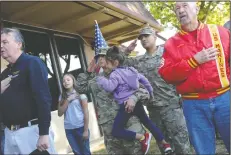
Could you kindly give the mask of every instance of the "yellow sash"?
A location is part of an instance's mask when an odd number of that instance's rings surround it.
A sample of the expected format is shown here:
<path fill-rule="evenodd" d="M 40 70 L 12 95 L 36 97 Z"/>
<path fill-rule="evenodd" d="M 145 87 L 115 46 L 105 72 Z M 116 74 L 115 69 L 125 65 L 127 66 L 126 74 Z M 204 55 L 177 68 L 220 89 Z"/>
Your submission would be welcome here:
<path fill-rule="evenodd" d="M 226 71 L 225 56 L 223 46 L 222 47 L 220 36 L 216 25 L 208 25 L 209 30 L 213 45 L 213 47 L 218 49 L 218 53 L 220 54 L 217 55 L 216 62 L 218 72 L 220 81 L 222 86 L 222 88 L 229 86 L 229 81 L 227 77 Z"/>

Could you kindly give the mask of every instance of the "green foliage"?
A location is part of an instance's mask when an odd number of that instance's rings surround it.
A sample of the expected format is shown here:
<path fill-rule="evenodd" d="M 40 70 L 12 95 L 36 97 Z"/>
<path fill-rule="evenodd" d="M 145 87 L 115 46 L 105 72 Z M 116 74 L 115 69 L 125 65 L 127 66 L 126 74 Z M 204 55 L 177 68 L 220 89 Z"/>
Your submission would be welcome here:
<path fill-rule="evenodd" d="M 199 20 L 205 23 L 212 24 L 222 25 L 227 21 L 229 20 L 230 16 L 230 2 L 210 1 L 202 1 L 198 3 L 198 5 L 200 9 L 198 17 Z M 170 23 L 175 27 L 179 29 L 179 24 L 175 15 L 174 8 L 174 6 L 175 2 L 155 1 L 146 2 L 148 1 L 144 2 L 145 6 L 151 13 L 156 20 L 160 20 L 164 27 L 168 27 L 167 23 Z"/>

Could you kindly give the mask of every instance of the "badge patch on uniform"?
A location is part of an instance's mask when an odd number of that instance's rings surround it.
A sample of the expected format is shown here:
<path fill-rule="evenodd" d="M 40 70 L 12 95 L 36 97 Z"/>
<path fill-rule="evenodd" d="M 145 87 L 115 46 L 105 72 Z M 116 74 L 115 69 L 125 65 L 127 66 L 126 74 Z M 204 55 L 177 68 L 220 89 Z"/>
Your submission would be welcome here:
<path fill-rule="evenodd" d="M 19 72 L 21 71 L 16 71 L 11 74 L 15 75 L 19 74 Z"/>
<path fill-rule="evenodd" d="M 165 59 L 162 57 L 159 65 L 158 68 L 160 68 L 164 66 Z"/>
<path fill-rule="evenodd" d="M 12 72 L 12 75 L 7 75 L 11 77 L 11 79 L 15 78 L 19 75 L 20 71 L 19 71 Z"/>

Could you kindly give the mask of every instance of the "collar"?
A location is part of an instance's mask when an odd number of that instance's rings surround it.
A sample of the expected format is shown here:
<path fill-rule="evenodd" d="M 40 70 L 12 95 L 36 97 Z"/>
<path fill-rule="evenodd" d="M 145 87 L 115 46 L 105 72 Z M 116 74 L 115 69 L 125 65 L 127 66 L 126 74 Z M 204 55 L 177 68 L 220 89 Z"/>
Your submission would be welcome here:
<path fill-rule="evenodd" d="M 195 30 L 199 30 L 203 29 L 205 24 L 201 23 L 203 22 L 198 21 L 199 23 L 198 28 Z M 190 32 L 187 32 L 182 29 L 179 31 L 180 36 L 181 35 L 186 35 Z"/>
<path fill-rule="evenodd" d="M 9 68 L 13 67 L 19 64 L 26 58 L 27 54 L 23 52 L 19 57 L 14 64 L 9 64 L 8 63 L 7 68 Z"/>
<path fill-rule="evenodd" d="M 122 68 L 122 69 L 127 67 L 125 66 L 118 66 L 115 68 L 111 70 L 114 71 L 115 71 Z"/>
<path fill-rule="evenodd" d="M 158 56 L 162 56 L 163 51 L 163 47 L 162 46 L 158 46 L 155 52 L 153 54 L 149 55 L 151 54 L 148 54 L 147 50 L 146 53 L 144 54 L 144 58 L 146 58 Z"/>

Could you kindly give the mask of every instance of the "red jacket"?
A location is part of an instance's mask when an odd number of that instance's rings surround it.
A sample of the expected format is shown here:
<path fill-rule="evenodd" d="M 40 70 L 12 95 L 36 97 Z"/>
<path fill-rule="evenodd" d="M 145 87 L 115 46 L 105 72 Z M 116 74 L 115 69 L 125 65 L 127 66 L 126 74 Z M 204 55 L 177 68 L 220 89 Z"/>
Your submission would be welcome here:
<path fill-rule="evenodd" d="M 230 32 L 226 29 L 222 27 L 214 25 L 208 25 L 200 23 L 200 24 L 197 30 L 192 32 L 187 32 L 181 31 L 171 38 L 165 43 L 165 51 L 163 56 L 164 64 L 160 69 L 159 72 L 163 79 L 168 83 L 176 85 L 178 93 L 182 94 L 182 97 L 186 99 L 206 99 L 217 96 L 229 90 L 230 83 L 229 78 L 230 80 Z M 201 51 L 204 47 L 206 49 L 213 46 L 218 49 L 219 53 L 216 60 L 210 61 L 203 64 L 199 65 L 193 57 L 196 53 Z"/>

